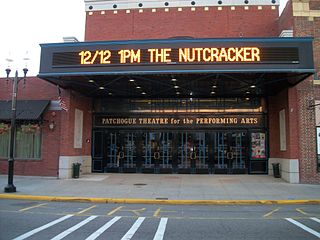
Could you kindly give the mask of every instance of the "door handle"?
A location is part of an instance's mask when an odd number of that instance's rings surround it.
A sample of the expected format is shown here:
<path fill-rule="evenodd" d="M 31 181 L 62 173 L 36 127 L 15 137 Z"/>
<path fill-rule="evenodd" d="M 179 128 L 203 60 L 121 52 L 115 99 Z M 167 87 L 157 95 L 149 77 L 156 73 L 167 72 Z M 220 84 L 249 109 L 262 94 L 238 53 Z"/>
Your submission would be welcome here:
<path fill-rule="evenodd" d="M 160 152 L 154 152 L 154 159 L 158 160 L 159 158 L 160 160 Z"/>
<path fill-rule="evenodd" d="M 233 152 L 227 152 L 226 157 L 228 160 L 234 159 L 233 158 Z"/>

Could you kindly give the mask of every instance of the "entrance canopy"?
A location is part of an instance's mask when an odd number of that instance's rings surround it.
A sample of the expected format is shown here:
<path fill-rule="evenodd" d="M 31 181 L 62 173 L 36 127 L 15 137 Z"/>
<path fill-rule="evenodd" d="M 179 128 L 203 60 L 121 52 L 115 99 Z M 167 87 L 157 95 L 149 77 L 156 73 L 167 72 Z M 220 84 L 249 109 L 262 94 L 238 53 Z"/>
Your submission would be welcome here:
<path fill-rule="evenodd" d="M 282 90 L 296 84 L 314 73 L 312 38 L 240 38 L 238 39 L 173 39 L 91 42 L 41 44 L 41 61 L 39 77 L 55 84 L 78 91 L 88 96 L 113 97 L 140 97 L 157 98 L 188 97 L 192 96 L 196 97 L 259 96 L 273 95 Z"/>

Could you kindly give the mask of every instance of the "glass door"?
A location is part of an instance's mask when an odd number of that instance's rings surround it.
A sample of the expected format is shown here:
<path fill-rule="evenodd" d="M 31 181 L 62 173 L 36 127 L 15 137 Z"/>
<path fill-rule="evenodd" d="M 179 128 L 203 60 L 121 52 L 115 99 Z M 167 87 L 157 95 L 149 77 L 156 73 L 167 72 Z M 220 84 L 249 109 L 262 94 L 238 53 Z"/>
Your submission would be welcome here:
<path fill-rule="evenodd" d="M 106 132 L 106 162 L 105 172 L 136 172 L 136 134 L 132 132 Z"/>
<path fill-rule="evenodd" d="M 158 159 L 159 163 L 159 172 L 162 173 L 172 173 L 173 165 L 172 166 L 173 154 L 173 134 L 169 132 L 162 132 L 160 133 L 159 134 L 159 152 L 157 157 L 160 159 Z"/>
<path fill-rule="evenodd" d="M 126 132 L 128 133 L 123 133 L 123 144 L 121 148 L 120 157 L 120 158 L 122 162 L 123 172 L 136 172 L 136 166 L 137 168 L 136 161 L 136 156 L 137 158 L 136 149 L 136 133 L 132 132 Z"/>
<path fill-rule="evenodd" d="M 105 139 L 106 145 L 106 159 L 105 172 L 119 172 L 120 168 L 120 160 L 122 156 L 123 158 L 123 153 L 121 153 L 122 149 L 121 151 L 122 146 L 120 133 L 114 132 L 107 132 L 105 136 L 106 140 Z"/>
<path fill-rule="evenodd" d="M 208 158 L 208 134 L 204 132 L 194 132 L 196 133 L 188 132 L 179 133 L 178 156 L 178 173 L 209 173 Z"/>
<path fill-rule="evenodd" d="M 247 171 L 248 159 L 247 155 L 248 155 L 247 151 L 248 147 L 247 140 L 247 131 L 240 131 L 238 132 L 218 132 L 214 133 L 214 172 L 217 173 L 229 174 L 234 173 L 234 174 L 239 173 L 246 173 Z"/>
<path fill-rule="evenodd" d="M 143 155 L 142 172 L 151 173 L 168 173 L 172 172 L 172 158 L 173 142 L 172 144 L 173 138 L 173 134 L 166 132 L 145 132 L 143 135 L 143 141 L 142 139 L 143 145 L 142 149 L 143 151 Z"/>

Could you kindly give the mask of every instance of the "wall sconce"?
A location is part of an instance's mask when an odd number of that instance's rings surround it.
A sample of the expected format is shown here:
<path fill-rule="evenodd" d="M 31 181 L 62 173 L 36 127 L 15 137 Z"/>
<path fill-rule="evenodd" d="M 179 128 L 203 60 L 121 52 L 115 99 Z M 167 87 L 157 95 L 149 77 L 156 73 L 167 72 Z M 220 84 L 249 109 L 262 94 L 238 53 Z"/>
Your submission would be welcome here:
<path fill-rule="evenodd" d="M 49 128 L 52 132 L 54 130 L 56 125 L 54 121 L 51 121 L 48 126 L 49 126 Z"/>

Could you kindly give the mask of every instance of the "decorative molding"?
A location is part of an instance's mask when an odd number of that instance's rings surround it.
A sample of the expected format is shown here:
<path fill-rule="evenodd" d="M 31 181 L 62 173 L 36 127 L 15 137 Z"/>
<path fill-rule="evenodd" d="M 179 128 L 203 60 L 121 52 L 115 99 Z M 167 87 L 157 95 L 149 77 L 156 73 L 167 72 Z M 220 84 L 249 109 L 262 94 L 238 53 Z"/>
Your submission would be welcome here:
<path fill-rule="evenodd" d="M 280 33 L 279 37 L 293 37 L 293 30 L 284 30 Z"/>
<path fill-rule="evenodd" d="M 272 6 L 276 8 L 280 4 L 280 0 L 274 0 L 274 4 L 272 0 L 250 0 L 247 4 L 242 0 L 223 0 L 219 1 L 205 0 L 196 0 L 192 1 L 188 0 L 142 0 L 113 0 L 84 0 L 85 4 L 85 10 L 88 11 L 117 10 L 136 9 L 159 8 L 170 8 L 193 7 L 207 7 L 214 6 L 218 7 L 229 6 Z"/>

